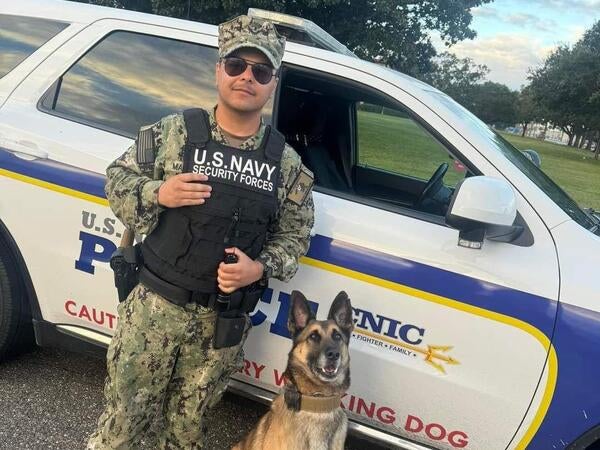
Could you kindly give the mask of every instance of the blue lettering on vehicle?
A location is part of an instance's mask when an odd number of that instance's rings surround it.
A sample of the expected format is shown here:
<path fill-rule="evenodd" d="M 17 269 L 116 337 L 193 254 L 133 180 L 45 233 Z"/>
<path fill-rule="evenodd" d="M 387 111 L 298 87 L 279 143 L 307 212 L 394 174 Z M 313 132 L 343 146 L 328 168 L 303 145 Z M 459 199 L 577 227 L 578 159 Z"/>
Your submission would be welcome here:
<path fill-rule="evenodd" d="M 279 292 L 278 301 L 280 304 L 276 317 L 268 330 L 272 333 L 287 338 L 291 338 L 287 326 L 288 317 L 290 305 L 290 294 L 283 292 Z M 251 315 L 251 318 L 253 326 L 257 326 L 265 322 L 268 318 L 266 314 L 260 310 L 258 306 L 255 313 Z M 261 301 L 265 303 L 270 304 L 273 297 L 273 290 L 268 287 L 263 294 Z M 311 309 L 316 316 L 318 308 L 318 303 L 309 300 L 309 304 Z"/>
<path fill-rule="evenodd" d="M 117 246 L 109 239 L 82 231 L 80 230 L 79 239 L 82 243 L 78 260 L 75 261 L 75 268 L 82 271 L 90 274 L 94 274 L 95 268 L 93 264 L 94 261 L 108 263 L 112 254 L 116 250 Z"/>
<path fill-rule="evenodd" d="M 364 310 L 357 308 L 353 308 L 354 319 L 356 327 L 395 339 L 398 339 L 408 344 L 417 345 L 421 344 L 425 333 L 425 329 L 415 325 L 409 324 Z"/>
<path fill-rule="evenodd" d="M 425 336 L 426 329 L 415 325 L 399 321 L 358 308 L 353 308 L 354 323 L 357 329 L 361 329 L 384 336 L 399 340 L 408 344 L 414 345 L 418 345 L 422 343 Z M 283 292 L 279 292 L 277 298 L 279 304 L 276 316 L 270 326 L 269 331 L 274 334 L 287 338 L 290 338 L 287 326 L 290 304 L 290 294 Z M 259 326 L 269 319 L 267 314 L 260 309 L 260 302 L 255 312 L 251 316 L 253 326 Z M 264 293 L 261 299 L 262 303 L 271 304 L 274 294 L 273 289 L 268 288 Z M 319 303 L 313 301 L 309 301 L 311 309 L 316 315 L 319 307 Z"/>

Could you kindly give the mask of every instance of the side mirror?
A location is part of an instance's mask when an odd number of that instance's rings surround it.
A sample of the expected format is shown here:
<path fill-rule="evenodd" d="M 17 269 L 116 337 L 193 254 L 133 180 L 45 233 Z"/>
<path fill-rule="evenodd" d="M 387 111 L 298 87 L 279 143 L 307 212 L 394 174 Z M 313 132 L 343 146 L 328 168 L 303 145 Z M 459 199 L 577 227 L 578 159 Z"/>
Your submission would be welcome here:
<path fill-rule="evenodd" d="M 486 176 L 467 177 L 457 185 L 446 215 L 446 223 L 450 226 L 459 230 L 459 246 L 476 249 L 481 249 L 484 239 L 502 242 L 511 242 L 517 239 L 522 233 L 524 228 L 520 225 L 514 225 L 517 216 L 516 203 L 516 197 L 511 187 L 506 181 Z"/>
<path fill-rule="evenodd" d="M 537 166 L 537 167 L 541 167 L 541 158 L 539 154 L 539 153 L 534 150 L 530 149 L 524 149 L 526 150 L 522 150 L 522 152 L 529 160 L 533 162 L 533 164 Z"/>

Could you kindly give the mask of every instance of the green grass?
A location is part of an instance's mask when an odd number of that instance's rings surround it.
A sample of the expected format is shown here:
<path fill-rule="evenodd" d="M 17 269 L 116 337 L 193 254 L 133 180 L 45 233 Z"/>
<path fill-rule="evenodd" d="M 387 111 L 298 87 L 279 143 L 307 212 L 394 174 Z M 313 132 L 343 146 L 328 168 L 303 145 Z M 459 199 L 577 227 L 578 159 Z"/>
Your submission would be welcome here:
<path fill-rule="evenodd" d="M 533 149 L 541 155 L 541 169 L 569 194 L 580 206 L 590 207 L 600 211 L 600 160 L 595 160 L 593 153 L 588 150 L 574 148 L 526 137 L 517 136 L 507 133 L 500 133 L 518 149 Z"/>
<path fill-rule="evenodd" d="M 451 165 L 444 179 L 446 185 L 453 186 L 464 177 L 464 173 L 459 172 L 454 167 L 453 162 L 444 148 L 426 132 L 410 119 L 375 113 L 358 111 L 358 132 L 359 164 L 375 167 L 406 175 L 428 180 L 441 163 L 446 162 Z"/>
<path fill-rule="evenodd" d="M 358 111 L 359 164 L 375 167 L 427 180 L 442 162 L 448 162 L 450 167 L 444 181 L 446 185 L 453 186 L 465 175 L 456 168 L 443 147 L 410 119 L 362 111 Z M 524 138 L 506 133 L 501 134 L 518 149 L 534 149 L 541 155 L 541 169 L 582 206 L 600 210 L 600 160 L 595 160 L 592 152 L 529 138 Z"/>

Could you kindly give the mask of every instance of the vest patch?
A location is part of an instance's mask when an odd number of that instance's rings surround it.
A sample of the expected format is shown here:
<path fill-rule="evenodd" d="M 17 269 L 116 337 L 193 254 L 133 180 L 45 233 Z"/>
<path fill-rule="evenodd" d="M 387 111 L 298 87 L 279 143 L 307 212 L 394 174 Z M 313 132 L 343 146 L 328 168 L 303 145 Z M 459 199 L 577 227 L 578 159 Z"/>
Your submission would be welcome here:
<path fill-rule="evenodd" d="M 209 178 L 209 182 L 216 181 L 268 194 L 273 192 L 277 185 L 277 164 L 271 164 L 263 160 L 258 160 L 251 157 L 256 153 L 251 151 L 225 152 L 210 147 L 204 148 L 193 147 L 186 152 L 184 164 L 184 172 L 190 172 L 198 174 L 206 174 Z"/>
<path fill-rule="evenodd" d="M 314 181 L 313 175 L 303 166 L 302 166 L 295 179 L 292 184 L 288 194 L 287 199 L 300 206 L 303 204 L 306 199 L 308 194 L 310 191 Z"/>

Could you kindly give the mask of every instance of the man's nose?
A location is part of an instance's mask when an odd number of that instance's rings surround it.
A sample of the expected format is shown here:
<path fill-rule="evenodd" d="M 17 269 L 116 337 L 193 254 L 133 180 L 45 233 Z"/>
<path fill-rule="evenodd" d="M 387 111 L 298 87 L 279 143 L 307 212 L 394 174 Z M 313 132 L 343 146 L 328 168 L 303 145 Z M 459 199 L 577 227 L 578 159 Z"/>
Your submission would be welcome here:
<path fill-rule="evenodd" d="M 254 76 L 252 72 L 252 66 L 248 64 L 246 68 L 242 74 L 240 74 L 240 78 L 245 79 L 252 81 L 255 81 Z"/>

